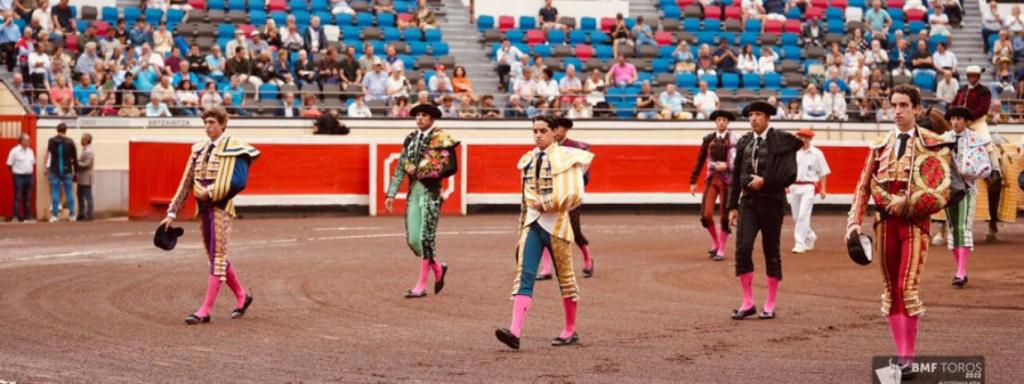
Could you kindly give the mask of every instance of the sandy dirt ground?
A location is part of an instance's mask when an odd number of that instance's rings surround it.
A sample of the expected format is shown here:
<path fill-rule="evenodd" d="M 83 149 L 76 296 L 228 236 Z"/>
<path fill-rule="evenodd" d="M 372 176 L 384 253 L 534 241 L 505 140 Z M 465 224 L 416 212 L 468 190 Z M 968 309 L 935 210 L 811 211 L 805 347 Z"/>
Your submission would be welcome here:
<path fill-rule="evenodd" d="M 701 382 L 855 383 L 871 381 L 871 357 L 893 353 L 887 323 L 879 313 L 880 275 L 878 266 L 858 267 L 847 258 L 841 240 L 844 217 L 838 214 L 815 216 L 818 249 L 806 254 L 792 254 L 792 224 L 788 216 L 782 240 L 784 273 L 775 320 L 731 321 L 729 311 L 741 303 L 731 250 L 726 262 L 710 262 L 705 251 L 708 241 L 694 214 L 586 214 L 583 221 L 597 262 L 595 277 L 581 280 L 578 330 L 583 340 L 579 345 L 559 348 L 548 345 L 562 327 L 562 307 L 555 282 L 541 281 L 525 326 L 522 351 L 511 351 L 493 337 L 494 328 L 508 325 L 511 309 L 509 295 L 514 273 L 515 213 L 442 218 L 438 240 L 439 255 L 450 267 L 446 289 L 439 295 L 411 301 L 402 296 L 414 284 L 419 264 L 405 245 L 402 219 L 357 217 L 237 220 L 231 240 L 230 259 L 256 300 L 244 319 L 229 320 L 235 297 L 223 287 L 209 325 L 186 326 L 183 318 L 198 308 L 205 288 L 207 267 L 194 222 L 184 224 L 187 232 L 175 250 L 167 253 L 152 246 L 153 222 L 109 222 L 0 225 L 0 380 L 27 383 L 146 383 L 493 382 L 621 383 L 628 382 Z M 983 355 L 990 383 L 1020 382 L 1024 376 L 1024 365 L 1017 350 L 1024 344 L 1024 254 L 1024 225 L 1004 225 L 1001 243 L 980 245 L 970 263 L 970 284 L 962 291 L 949 285 L 955 268 L 950 251 L 943 248 L 930 251 L 923 280 L 922 296 L 928 312 L 921 322 L 918 346 L 920 355 Z M 755 247 L 755 300 L 760 308 L 764 298 L 763 257 Z M 984 238 L 983 225 L 977 225 L 975 238 Z"/>

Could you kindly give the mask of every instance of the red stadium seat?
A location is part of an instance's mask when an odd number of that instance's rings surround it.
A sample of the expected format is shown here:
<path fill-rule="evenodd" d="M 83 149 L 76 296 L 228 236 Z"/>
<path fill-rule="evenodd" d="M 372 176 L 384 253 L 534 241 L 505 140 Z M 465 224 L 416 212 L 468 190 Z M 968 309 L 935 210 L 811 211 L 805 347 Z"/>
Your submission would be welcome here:
<path fill-rule="evenodd" d="M 65 49 L 71 52 L 79 52 L 78 41 L 78 34 L 68 34 L 64 37 L 65 41 Z"/>
<path fill-rule="evenodd" d="M 515 28 L 515 18 L 512 16 L 500 16 L 499 19 L 498 28 L 503 32 Z"/>
<path fill-rule="evenodd" d="M 408 24 L 411 24 L 413 18 L 412 14 L 408 13 L 400 13 L 397 18 L 398 21 Z"/>
<path fill-rule="evenodd" d="M 247 24 L 243 24 L 238 26 L 239 29 L 243 32 L 245 36 L 250 36 L 251 32 L 255 30 L 255 27 L 251 25 Z"/>
<path fill-rule="evenodd" d="M 615 18 L 606 17 L 602 17 L 600 21 L 600 29 L 606 33 L 610 33 L 615 24 L 616 20 Z"/>
<path fill-rule="evenodd" d="M 189 0 L 188 3 L 193 9 L 206 10 L 207 6 L 207 4 L 206 0 Z"/>
<path fill-rule="evenodd" d="M 924 21 L 925 17 L 925 13 L 918 9 L 910 9 L 905 12 L 906 18 L 908 22 L 913 21 Z"/>
<path fill-rule="evenodd" d="M 740 20 L 742 13 L 742 8 L 739 6 L 729 6 L 725 8 L 725 19 L 730 20 Z"/>
<path fill-rule="evenodd" d="M 590 46 L 585 44 L 580 44 L 575 46 L 575 54 L 578 59 L 582 61 L 586 61 L 593 57 L 595 53 L 594 49 Z"/>
<path fill-rule="evenodd" d="M 781 34 L 783 30 L 783 23 L 777 20 L 773 20 L 769 19 L 770 20 L 765 20 L 764 25 L 764 32 L 767 33 Z"/>
<path fill-rule="evenodd" d="M 818 8 L 826 8 L 830 5 L 829 4 L 828 0 L 811 0 L 811 6 Z"/>
<path fill-rule="evenodd" d="M 888 0 L 888 1 L 884 3 L 887 7 L 892 8 L 897 8 L 902 9 L 905 4 L 904 0 Z"/>
<path fill-rule="evenodd" d="M 677 0 L 677 5 L 678 5 L 680 9 L 684 9 L 688 6 L 695 4 L 696 4 L 696 0 Z"/>
<path fill-rule="evenodd" d="M 843 9 L 845 10 L 848 6 L 848 1 L 846 0 L 831 0 L 830 5 L 832 7 Z"/>
<path fill-rule="evenodd" d="M 534 29 L 535 30 L 528 30 L 526 33 L 526 42 L 530 45 L 541 44 L 545 42 L 545 37 L 542 31 Z"/>
<path fill-rule="evenodd" d="M 784 27 L 784 32 L 799 34 L 801 33 L 801 24 L 800 20 L 786 20 Z"/>
<path fill-rule="evenodd" d="M 810 20 L 812 19 L 817 20 L 821 20 L 824 14 L 825 8 L 821 7 L 808 7 L 805 12 L 804 15 L 805 20 Z"/>
<path fill-rule="evenodd" d="M 105 21 L 94 21 L 93 24 L 96 30 L 96 35 L 99 36 L 106 37 L 110 28 L 110 24 Z"/>
<path fill-rule="evenodd" d="M 280 11 L 287 11 L 287 4 L 286 0 L 268 0 L 267 3 L 267 12 Z"/>
<path fill-rule="evenodd" d="M 722 19 L 721 8 L 714 6 L 705 7 L 704 12 L 705 19 Z"/>
<path fill-rule="evenodd" d="M 673 37 L 671 33 L 663 31 L 655 33 L 655 39 L 659 46 L 671 45 L 673 42 Z"/>

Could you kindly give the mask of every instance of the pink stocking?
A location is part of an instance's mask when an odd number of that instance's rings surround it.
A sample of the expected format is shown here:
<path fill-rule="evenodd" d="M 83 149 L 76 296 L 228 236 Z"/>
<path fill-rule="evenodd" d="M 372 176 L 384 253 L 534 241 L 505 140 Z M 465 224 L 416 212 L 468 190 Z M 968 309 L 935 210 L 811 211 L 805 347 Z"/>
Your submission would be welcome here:
<path fill-rule="evenodd" d="M 739 310 L 747 310 L 753 306 L 753 296 L 752 289 L 753 273 L 749 272 L 739 276 L 743 293 L 743 302 L 742 306 Z"/>
<path fill-rule="evenodd" d="M 913 362 L 915 357 L 916 341 L 919 317 L 913 317 L 902 314 L 903 318 L 904 332 L 903 338 L 904 348 L 901 353 L 907 361 L 905 362 Z"/>
<path fill-rule="evenodd" d="M 896 347 L 897 354 L 902 361 L 904 353 L 904 318 L 905 316 L 901 313 L 897 314 L 893 313 L 888 316 L 888 320 L 893 340 Z"/>
<path fill-rule="evenodd" d="M 435 281 L 439 281 L 442 279 L 443 273 L 443 269 L 441 264 L 435 257 L 433 262 L 431 263 L 430 264 L 434 273 Z"/>
<path fill-rule="evenodd" d="M 246 291 L 240 283 L 237 276 L 236 272 L 232 264 L 228 264 L 227 271 L 226 269 L 227 284 L 236 296 L 236 308 L 240 308 L 244 305 L 245 301 Z"/>
<path fill-rule="evenodd" d="M 712 241 L 712 251 L 717 250 L 721 248 L 721 243 L 719 242 L 719 238 L 715 228 L 715 226 L 712 222 L 706 229 L 711 237 Z"/>
<path fill-rule="evenodd" d="M 518 338 L 521 334 L 526 315 L 532 302 L 532 297 L 523 295 L 515 295 L 513 303 L 512 323 L 510 327 L 510 332 Z"/>
<path fill-rule="evenodd" d="M 591 254 L 590 254 L 588 245 L 581 245 L 580 247 L 583 257 L 584 264 L 583 268 L 586 269 L 591 269 L 592 267 L 592 259 Z"/>
<path fill-rule="evenodd" d="M 421 259 L 421 266 L 419 276 L 416 287 L 411 291 L 414 293 L 420 293 L 425 291 L 429 272 L 431 268 L 429 259 Z"/>
<path fill-rule="evenodd" d="M 576 315 L 578 306 L 578 302 L 574 301 L 570 298 L 563 298 L 563 305 L 565 313 L 565 326 L 559 337 L 563 339 L 566 339 L 572 336 L 575 332 Z"/>
<path fill-rule="evenodd" d="M 729 232 L 722 230 L 719 235 L 718 240 L 718 250 L 717 255 L 721 256 L 725 256 L 726 248 L 729 235 Z"/>
<path fill-rule="evenodd" d="M 965 277 L 967 274 L 967 269 L 968 259 L 971 252 L 969 248 L 965 247 L 959 247 L 954 250 L 956 256 L 957 264 L 957 268 L 956 277 L 961 278 Z"/>
<path fill-rule="evenodd" d="M 538 275 L 550 275 L 552 268 L 552 258 L 550 252 L 547 248 L 544 248 L 542 258 L 542 268 Z"/>
<path fill-rule="evenodd" d="M 777 294 L 779 279 L 774 277 L 767 277 L 767 294 L 763 310 L 766 312 L 774 312 L 775 308 L 775 302 Z"/>
<path fill-rule="evenodd" d="M 206 295 L 203 303 L 200 309 L 195 314 L 196 316 L 201 318 L 207 316 L 210 312 L 215 301 L 221 285 L 220 277 L 209 274 L 208 279 L 208 285 Z"/>

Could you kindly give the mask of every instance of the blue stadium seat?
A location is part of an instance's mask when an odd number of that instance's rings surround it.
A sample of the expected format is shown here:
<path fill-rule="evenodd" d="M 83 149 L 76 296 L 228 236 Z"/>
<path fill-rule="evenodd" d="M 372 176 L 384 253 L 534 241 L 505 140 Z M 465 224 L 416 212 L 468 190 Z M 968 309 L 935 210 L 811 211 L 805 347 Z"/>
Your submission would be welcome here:
<path fill-rule="evenodd" d="M 569 35 L 569 43 L 572 45 L 585 44 L 587 40 L 587 36 L 584 31 L 576 30 L 572 30 Z"/>
<path fill-rule="evenodd" d="M 87 20 L 77 19 L 76 22 L 77 29 L 79 33 L 84 33 L 85 29 L 90 25 L 91 25 L 91 21 Z M 27 23 L 24 19 L 16 18 L 15 23 L 18 27 L 19 30 L 24 30 L 24 28 Z M 993 35 L 996 36 L 998 39 L 998 35 Z"/>
<path fill-rule="evenodd" d="M 721 21 L 717 19 L 705 19 L 702 30 L 704 31 L 717 32 L 721 31 Z"/>
<path fill-rule="evenodd" d="M 259 100 L 277 100 L 278 98 L 279 90 L 278 86 L 270 82 L 266 82 L 259 87 Z"/>
<path fill-rule="evenodd" d="M 359 40 L 358 37 L 354 39 L 345 39 L 341 42 L 347 47 L 353 47 L 355 51 L 355 55 L 358 56 L 362 54 L 363 50 L 363 41 Z"/>
<path fill-rule="evenodd" d="M 828 21 L 835 20 L 840 20 L 840 21 L 844 20 L 844 13 L 842 9 L 834 7 L 830 7 L 826 9 L 825 16 Z"/>
<path fill-rule="evenodd" d="M 670 45 L 666 45 L 659 48 L 659 58 L 668 59 L 670 59 L 675 60 L 673 59 L 673 55 L 675 48 L 675 46 Z"/>
<path fill-rule="evenodd" d="M 550 57 L 552 54 L 552 49 L 550 45 L 544 44 L 538 44 L 533 46 L 533 54 L 538 55 L 542 57 Z"/>
<path fill-rule="evenodd" d="M 184 10 L 178 9 L 168 9 L 167 14 L 167 20 L 168 24 L 172 24 L 176 25 L 181 23 L 184 19 L 186 14 Z"/>
<path fill-rule="evenodd" d="M 266 5 L 266 1 L 264 0 L 247 0 L 248 9 L 250 12 L 256 10 L 265 11 Z"/>
<path fill-rule="evenodd" d="M 424 32 L 425 41 L 429 43 L 434 43 L 442 41 L 442 34 L 441 30 L 436 28 L 426 29 Z"/>
<path fill-rule="evenodd" d="M 383 39 L 388 42 L 401 41 L 401 32 L 398 28 L 392 27 L 386 27 L 382 29 Z"/>
<path fill-rule="evenodd" d="M 519 16 L 519 24 L 518 29 L 523 30 L 529 30 L 537 28 L 536 23 L 536 18 L 532 16 Z"/>
<path fill-rule="evenodd" d="M 377 16 L 377 23 L 378 27 L 392 27 L 396 26 L 396 19 L 394 13 L 379 13 Z"/>
<path fill-rule="evenodd" d="M 750 32 L 760 33 L 762 29 L 762 24 L 760 20 L 752 19 L 748 19 L 745 26 L 743 31 Z"/>
<path fill-rule="evenodd" d="M 697 76 L 693 73 L 684 72 L 677 74 L 676 79 L 676 84 L 679 88 L 691 91 L 696 91 L 698 88 L 697 84 L 698 80 Z"/>
<path fill-rule="evenodd" d="M 349 26 L 354 25 L 354 16 L 350 14 L 346 13 L 342 13 L 335 16 L 337 26 Z"/>
<path fill-rule="evenodd" d="M 721 74 L 721 78 L 722 88 L 728 90 L 737 90 L 740 85 L 740 77 L 737 73 L 731 72 L 725 72 Z"/>
<path fill-rule="evenodd" d="M 865 0 L 849 0 L 848 3 L 848 7 L 855 7 L 863 9 L 867 7 L 867 4 Z"/>
<path fill-rule="evenodd" d="M 759 90 L 761 87 L 761 78 L 759 74 L 755 73 L 747 73 L 742 75 L 742 85 L 745 90 Z"/>
<path fill-rule="evenodd" d="M 124 16 L 126 23 L 134 25 L 141 16 L 141 9 L 137 7 L 132 6 L 130 7 L 124 7 Z M 116 18 L 115 21 L 110 24 L 112 25 L 116 25 Z"/>
<path fill-rule="evenodd" d="M 477 20 L 477 27 L 478 31 L 482 33 L 487 30 L 494 29 L 495 24 L 495 20 L 493 16 L 489 15 L 480 15 Z"/>
<path fill-rule="evenodd" d="M 310 23 L 311 16 L 308 12 L 304 11 L 299 11 L 290 13 L 295 17 L 297 29 L 301 31 L 305 31 L 308 27 Z"/>
<path fill-rule="evenodd" d="M 385 42 L 381 40 L 370 40 L 366 42 L 368 42 L 372 45 L 376 54 L 376 55 L 380 56 L 384 55 L 386 46 Z"/>
<path fill-rule="evenodd" d="M 629 30 L 632 30 L 633 28 L 636 24 L 636 18 L 634 17 L 626 17 L 625 19 L 624 17 L 624 22 Z"/>
<path fill-rule="evenodd" d="M 699 77 L 700 81 L 706 82 L 709 90 L 717 90 L 718 86 L 719 78 L 715 75 L 701 75 Z"/>
<path fill-rule="evenodd" d="M 368 27 L 373 26 L 374 18 L 373 14 L 364 12 L 360 12 L 356 14 L 355 22 L 357 26 L 362 27 Z"/>
<path fill-rule="evenodd" d="M 845 33 L 845 22 L 841 19 L 829 19 L 827 22 L 827 32 L 832 33 L 837 33 L 841 34 Z"/>
<path fill-rule="evenodd" d="M 735 33 L 731 32 L 721 32 L 719 33 L 718 34 L 718 40 L 716 40 L 716 43 L 722 40 L 722 39 L 726 40 L 729 44 L 730 46 L 734 46 L 736 42 L 736 37 Z"/>
<path fill-rule="evenodd" d="M 582 17 L 580 20 L 580 29 L 584 31 L 593 31 L 597 29 L 597 20 L 593 17 Z"/>
<path fill-rule="evenodd" d="M 286 21 L 288 14 L 282 11 L 273 11 L 270 15 L 273 20 L 275 21 L 275 25 L 282 27 L 286 25 Z"/>
<path fill-rule="evenodd" d="M 923 90 L 934 91 L 936 85 L 935 74 L 930 72 L 922 71 L 913 76 L 913 84 L 919 88 Z"/>
<path fill-rule="evenodd" d="M 887 12 L 894 21 L 898 20 L 901 21 L 905 21 L 905 14 L 902 9 L 893 7 L 891 8 L 887 8 Z"/>
<path fill-rule="evenodd" d="M 781 87 L 782 78 L 780 74 L 775 72 L 765 74 L 763 79 L 764 83 L 763 88 L 768 90 L 777 91 L 782 88 Z"/>
<path fill-rule="evenodd" d="M 694 18 L 687 18 L 683 20 L 683 30 L 687 32 L 694 33 L 700 31 L 701 26 L 700 19 Z"/>
<path fill-rule="evenodd" d="M 291 12 L 304 11 L 308 10 L 308 3 L 304 0 L 289 0 L 289 11 Z"/>
<path fill-rule="evenodd" d="M 905 31 L 906 29 L 906 24 L 904 20 L 899 20 L 893 19 L 891 31 L 890 33 L 894 34 L 896 30 Z M 896 41 L 894 40 L 888 40 L 891 41 Z"/>
<path fill-rule="evenodd" d="M 590 44 L 593 45 L 605 44 L 609 44 L 611 40 L 608 34 L 602 31 L 594 31 L 589 33 L 590 39 Z"/>
<path fill-rule="evenodd" d="M 611 59 L 613 55 L 613 49 L 611 45 L 601 44 L 603 45 L 598 45 L 594 46 L 595 50 L 595 57 L 604 60 Z"/>
<path fill-rule="evenodd" d="M 560 30 L 554 30 L 554 29 L 549 32 L 548 37 L 548 44 L 555 44 L 560 45 L 565 43 L 566 36 L 564 32 Z"/>
<path fill-rule="evenodd" d="M 317 11 L 312 15 L 319 18 L 322 26 L 325 25 L 336 25 L 334 21 L 334 16 L 332 13 L 324 11 Z"/>
<path fill-rule="evenodd" d="M 429 44 L 431 48 L 432 55 L 436 57 L 441 56 L 449 55 L 450 51 L 449 44 L 444 42 L 436 42 Z"/>
<path fill-rule="evenodd" d="M 637 83 L 641 83 L 641 84 L 645 81 L 650 82 L 648 83 L 653 83 L 655 78 L 654 74 L 650 72 L 638 72 Z M 639 90 L 638 88 L 636 92 L 629 91 L 630 99 L 635 99 L 638 94 L 639 96 Z"/>
<path fill-rule="evenodd" d="M 918 32 L 926 28 L 927 26 L 928 25 L 921 21 L 913 21 L 908 24 L 908 30 L 909 34 L 914 35 L 918 34 Z"/>
<path fill-rule="evenodd" d="M 395 3 L 395 9 L 397 13 L 415 13 L 416 9 L 416 5 L 415 2 L 397 1 Z"/>
<path fill-rule="evenodd" d="M 346 25 L 341 27 L 342 37 L 343 40 L 359 40 L 360 36 L 361 29 L 354 26 Z"/>
<path fill-rule="evenodd" d="M 782 46 L 783 53 L 782 58 L 789 60 L 799 60 L 802 56 L 802 52 L 799 46 Z"/>
<path fill-rule="evenodd" d="M 217 28 L 218 37 L 222 38 L 226 37 L 231 39 L 234 35 L 234 32 L 236 28 L 233 24 L 220 23 Z"/>
<path fill-rule="evenodd" d="M 242 11 L 246 10 L 246 0 L 228 0 L 227 5 L 228 10 L 242 10 Z"/>
<path fill-rule="evenodd" d="M 796 33 L 786 32 L 781 35 L 780 41 L 782 46 L 790 45 L 795 46 L 799 44 L 799 37 Z"/>
<path fill-rule="evenodd" d="M 675 5 L 663 7 L 661 9 L 663 16 L 663 18 L 668 19 L 680 19 L 682 13 L 680 8 Z"/>
<path fill-rule="evenodd" d="M 756 32 L 748 31 L 749 32 L 744 32 L 740 34 L 739 43 L 742 47 L 742 45 L 750 44 L 755 46 L 758 45 L 758 41 L 760 36 L 760 32 Z"/>
<path fill-rule="evenodd" d="M 407 45 L 410 51 L 409 54 L 413 56 L 421 56 L 426 54 L 428 49 L 427 43 L 422 42 L 418 41 L 407 41 Z"/>
<path fill-rule="evenodd" d="M 699 46 L 705 44 L 714 46 L 716 42 L 717 32 L 709 31 L 703 31 L 696 34 L 697 40 L 697 45 Z"/>
<path fill-rule="evenodd" d="M 400 54 L 399 57 L 402 61 L 406 70 L 405 69 L 406 73 L 416 67 L 415 66 L 416 57 L 410 55 Z"/>
<path fill-rule="evenodd" d="M 330 8 L 327 0 L 310 0 L 310 7 L 311 11 L 316 12 L 329 12 Z M 392 19 L 394 14 L 386 13 L 384 14 L 392 15 Z"/>
<path fill-rule="evenodd" d="M 798 7 L 792 7 L 786 14 L 786 18 L 790 20 L 802 20 L 803 18 L 803 14 L 802 10 Z"/>
<path fill-rule="evenodd" d="M 657 58 L 652 61 L 652 69 L 654 73 L 658 74 L 663 73 L 667 73 L 671 72 L 670 68 L 671 68 L 672 61 L 669 59 Z"/>
<path fill-rule="evenodd" d="M 623 101 L 615 104 L 616 110 L 616 116 L 620 118 L 626 119 L 635 117 L 635 109 L 636 107 L 635 100 L 630 101 Z"/>
<path fill-rule="evenodd" d="M 801 100 L 801 90 L 794 88 L 785 88 L 780 90 L 780 98 L 785 104 L 792 100 Z M 766 85 L 765 89 L 768 89 L 767 84 Z M 766 79 L 767 81 L 767 74 Z"/>
<path fill-rule="evenodd" d="M 577 58 L 573 57 L 568 57 L 563 60 L 563 64 L 566 69 L 571 65 L 574 67 L 578 74 L 583 70 L 583 62 Z"/>
<path fill-rule="evenodd" d="M 405 42 L 415 41 L 423 41 L 423 33 L 421 29 L 415 28 L 405 28 L 403 31 L 404 37 Z M 517 41 L 510 38 L 513 42 Z"/>
<path fill-rule="evenodd" d="M 525 41 L 525 33 L 521 30 L 516 29 L 512 29 L 505 32 L 505 37 L 512 42 L 521 42 Z M 410 30 L 407 27 L 406 31 Z"/>

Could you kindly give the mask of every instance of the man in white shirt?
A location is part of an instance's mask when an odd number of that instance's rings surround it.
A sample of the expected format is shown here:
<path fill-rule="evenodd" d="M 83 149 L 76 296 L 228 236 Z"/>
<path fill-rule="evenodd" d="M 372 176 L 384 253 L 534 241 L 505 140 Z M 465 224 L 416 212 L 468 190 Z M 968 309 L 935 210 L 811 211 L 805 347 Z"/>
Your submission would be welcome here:
<path fill-rule="evenodd" d="M 823 99 L 828 115 L 828 120 L 834 120 L 843 121 L 847 120 L 847 104 L 845 98 L 845 94 L 841 92 L 837 84 L 833 82 L 829 87 L 829 93 L 824 96 Z"/>
<path fill-rule="evenodd" d="M 372 113 L 369 107 L 364 103 L 364 95 L 360 94 L 355 97 L 354 102 L 349 105 L 347 115 L 348 113 L 348 117 L 365 118 L 372 117 Z"/>
<path fill-rule="evenodd" d="M 952 103 L 959 89 L 960 84 L 952 75 L 951 71 L 945 70 L 947 71 L 942 71 L 944 77 L 937 83 L 936 96 L 944 105 L 942 107 L 951 103 Z"/>
<path fill-rule="evenodd" d="M 953 52 L 949 51 L 945 43 L 939 42 L 936 46 L 936 51 L 932 54 L 933 64 L 937 70 L 949 70 L 956 73 L 958 64 L 956 56 Z"/>
<path fill-rule="evenodd" d="M 559 89 L 562 96 L 561 102 L 565 105 L 570 105 L 577 99 L 583 99 L 583 88 L 581 80 L 576 75 L 575 65 L 569 64 L 566 70 L 566 74 L 559 82 Z"/>
<path fill-rule="evenodd" d="M 791 252 L 796 253 L 802 253 L 813 249 L 817 237 L 810 225 L 811 215 L 816 195 L 820 196 L 823 201 L 826 196 L 826 178 L 831 171 L 822 151 L 811 144 L 815 133 L 807 127 L 799 130 L 796 134 L 804 143 L 803 147 L 797 151 L 797 179 L 790 187 L 787 197 L 795 223 L 794 237 L 795 245 Z"/>
<path fill-rule="evenodd" d="M 527 56 L 523 52 L 516 47 L 512 46 L 509 40 L 504 39 L 500 48 L 495 52 L 497 65 L 496 70 L 499 76 L 499 78 L 501 89 L 507 91 L 509 83 L 509 74 L 511 71 L 512 65 L 520 61 L 523 56 Z"/>
<path fill-rule="evenodd" d="M 19 144 L 10 150 L 6 163 L 13 176 L 13 183 L 15 190 L 13 200 L 12 221 L 16 222 L 21 221 L 27 221 L 29 217 L 33 216 L 30 208 L 31 192 L 34 182 L 34 177 L 33 172 L 35 165 L 35 156 L 33 151 L 30 146 L 30 136 L 24 133 L 19 136 Z"/>
<path fill-rule="evenodd" d="M 711 113 L 719 108 L 719 99 L 714 91 L 708 90 L 708 84 L 704 81 L 699 81 L 699 93 L 694 96 L 693 102 L 697 110 L 697 119 L 706 119 Z"/>
<path fill-rule="evenodd" d="M 527 103 L 531 103 L 536 93 L 534 80 L 532 75 L 532 71 L 530 67 L 522 67 L 523 76 L 515 81 L 514 86 L 514 93 L 519 96 L 521 100 Z"/>
<path fill-rule="evenodd" d="M 535 89 L 537 96 L 544 98 L 547 102 L 552 102 L 560 96 L 560 92 L 558 84 L 553 78 L 553 71 L 549 68 L 545 68 L 543 76 L 536 84 L 536 89 Z"/>

